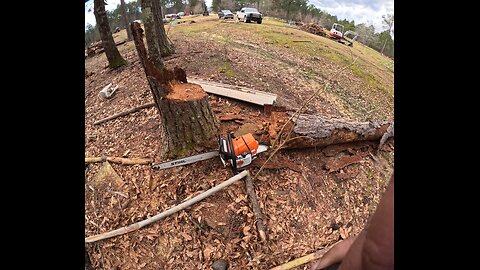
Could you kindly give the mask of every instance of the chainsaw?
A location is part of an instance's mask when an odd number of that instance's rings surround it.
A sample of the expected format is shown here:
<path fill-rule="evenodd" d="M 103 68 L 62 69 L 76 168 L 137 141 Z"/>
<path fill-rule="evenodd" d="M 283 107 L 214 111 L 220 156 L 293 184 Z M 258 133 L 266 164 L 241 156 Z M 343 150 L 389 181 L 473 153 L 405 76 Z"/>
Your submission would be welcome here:
<path fill-rule="evenodd" d="M 152 165 L 152 168 L 157 169 L 165 169 L 188 164 L 216 157 L 220 157 L 222 163 L 225 167 L 230 166 L 235 174 L 237 174 L 239 170 L 242 170 L 250 164 L 256 158 L 259 153 L 267 151 L 269 146 L 259 144 L 250 132 L 237 138 L 233 138 L 232 134 L 228 133 L 226 139 L 219 137 L 217 140 L 219 149 L 218 150 L 174 160 Z"/>

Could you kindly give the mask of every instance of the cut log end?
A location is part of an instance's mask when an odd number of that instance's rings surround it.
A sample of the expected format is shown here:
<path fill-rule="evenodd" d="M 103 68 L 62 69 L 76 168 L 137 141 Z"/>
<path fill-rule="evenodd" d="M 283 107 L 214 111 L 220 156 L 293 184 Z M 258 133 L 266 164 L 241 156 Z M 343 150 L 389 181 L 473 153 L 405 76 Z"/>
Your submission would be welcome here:
<path fill-rule="evenodd" d="M 207 93 L 204 91 L 200 85 L 191 83 L 181 83 L 174 81 L 170 84 L 171 88 L 170 91 L 166 97 L 169 100 L 179 102 L 186 101 L 184 102 L 196 101 L 200 100 L 206 97 Z"/>

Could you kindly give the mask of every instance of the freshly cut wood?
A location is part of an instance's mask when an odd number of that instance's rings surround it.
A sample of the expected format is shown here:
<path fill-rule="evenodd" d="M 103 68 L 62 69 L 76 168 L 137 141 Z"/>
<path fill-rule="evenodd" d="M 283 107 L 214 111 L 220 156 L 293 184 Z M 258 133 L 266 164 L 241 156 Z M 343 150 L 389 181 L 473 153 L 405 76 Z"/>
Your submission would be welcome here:
<path fill-rule="evenodd" d="M 85 163 L 94 163 L 107 161 L 124 165 L 133 165 L 137 164 L 142 165 L 150 165 L 153 163 L 153 159 L 145 158 L 132 158 L 112 157 L 85 157 Z"/>
<path fill-rule="evenodd" d="M 155 106 L 155 103 L 150 103 L 135 107 L 126 111 L 110 116 L 94 122 L 94 125 L 97 125 L 117 118 L 123 116 L 136 112 L 143 109 L 148 108 Z"/>
<path fill-rule="evenodd" d="M 316 35 L 325 36 L 327 35 L 327 31 L 324 28 L 317 24 L 313 23 L 311 23 L 307 24 L 299 25 L 299 28 L 302 30 Z"/>
<path fill-rule="evenodd" d="M 252 209 L 255 215 L 256 222 L 256 226 L 262 242 L 266 241 L 266 235 L 263 223 L 264 217 L 260 208 L 259 205 L 253 184 L 250 174 L 248 174 L 245 178 L 245 180 L 246 192 L 252 204 Z"/>
<path fill-rule="evenodd" d="M 301 114 L 295 119 L 290 120 L 290 115 L 286 112 L 272 112 L 268 133 L 271 141 L 275 140 L 283 125 L 286 123 L 285 130 L 291 130 L 293 127 L 293 131 L 287 139 L 287 132 L 283 132 L 279 141 L 286 141 L 282 148 L 288 148 L 292 149 L 296 148 L 319 147 L 336 144 L 360 141 L 377 141 L 381 138 L 393 121 L 364 121 L 340 119 L 330 118 L 320 115 Z"/>
<path fill-rule="evenodd" d="M 211 146 L 211 139 L 218 133 L 219 122 L 212 110 L 208 101 L 208 95 L 199 84 L 188 83 L 185 71 L 177 66 L 172 71 L 164 67 L 160 69 L 148 58 L 145 46 L 143 40 L 143 31 L 139 23 L 133 22 L 131 25 L 135 44 L 140 61 L 144 69 L 156 106 L 161 118 L 161 127 L 163 131 L 161 139 L 162 149 L 162 154 L 171 158 L 190 155 L 195 152 L 195 148 L 205 146 Z"/>
<path fill-rule="evenodd" d="M 217 118 L 221 121 L 228 121 L 238 120 L 242 120 L 246 119 L 242 116 L 237 114 L 228 113 L 230 114 L 227 114 L 221 115 Z"/>
<path fill-rule="evenodd" d="M 109 238 L 125 234 L 130 232 L 135 231 L 143 227 L 169 216 L 194 204 L 219 191 L 241 179 L 249 174 L 248 170 L 246 170 L 232 177 L 220 184 L 180 204 L 154 216 L 145 220 L 111 231 L 96 235 L 85 238 L 85 243 L 90 243 Z"/>

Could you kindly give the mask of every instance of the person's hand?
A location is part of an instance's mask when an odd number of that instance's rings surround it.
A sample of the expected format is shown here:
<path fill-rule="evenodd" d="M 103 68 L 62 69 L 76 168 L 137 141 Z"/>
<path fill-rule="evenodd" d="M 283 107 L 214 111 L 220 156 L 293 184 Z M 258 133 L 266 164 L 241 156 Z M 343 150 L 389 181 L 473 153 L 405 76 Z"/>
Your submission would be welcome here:
<path fill-rule="evenodd" d="M 347 253 L 347 252 L 350 248 L 352 244 L 355 240 L 356 236 L 355 237 L 351 237 L 339 242 L 330 248 L 330 250 L 326 252 L 320 260 L 312 264 L 310 269 L 313 270 L 322 269 L 334 264 L 337 263 L 341 262 Z"/>

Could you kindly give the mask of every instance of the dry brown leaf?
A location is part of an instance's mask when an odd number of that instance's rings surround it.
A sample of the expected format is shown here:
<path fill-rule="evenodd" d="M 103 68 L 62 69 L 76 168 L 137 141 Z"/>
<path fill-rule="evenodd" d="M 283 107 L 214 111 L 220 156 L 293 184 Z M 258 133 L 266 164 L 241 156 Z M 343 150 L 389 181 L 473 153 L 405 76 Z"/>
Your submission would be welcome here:
<path fill-rule="evenodd" d="M 243 233 L 245 236 L 249 234 L 250 234 L 249 231 L 251 227 L 252 226 L 245 226 L 243 229 Z"/>
<path fill-rule="evenodd" d="M 192 237 L 184 232 L 180 232 L 180 233 L 184 239 L 188 241 L 192 240 Z"/>
<path fill-rule="evenodd" d="M 210 245 L 206 245 L 203 251 L 204 256 L 206 260 L 210 259 L 210 256 L 211 254 L 214 250 L 212 246 Z"/>

